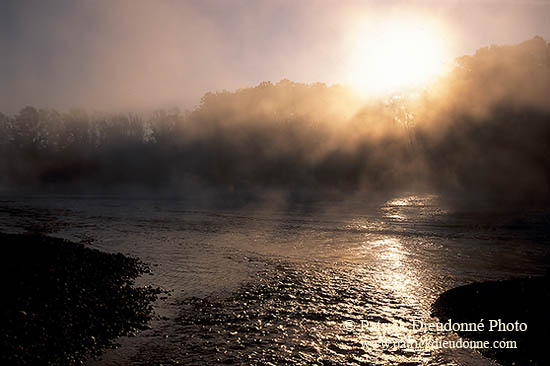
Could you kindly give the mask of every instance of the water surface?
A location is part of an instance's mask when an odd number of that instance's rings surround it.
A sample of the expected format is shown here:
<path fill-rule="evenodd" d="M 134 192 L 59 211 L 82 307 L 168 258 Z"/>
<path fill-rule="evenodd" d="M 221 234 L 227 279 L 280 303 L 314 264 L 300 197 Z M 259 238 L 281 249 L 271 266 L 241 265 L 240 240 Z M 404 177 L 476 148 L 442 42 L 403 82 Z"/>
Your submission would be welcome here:
<path fill-rule="evenodd" d="M 139 281 L 169 289 L 172 295 L 157 302 L 157 318 L 150 329 L 133 338 L 122 338 L 120 348 L 107 351 L 100 361 L 90 361 L 90 365 L 149 364 L 206 364 L 403 365 L 494 365 L 475 351 L 434 348 L 387 348 L 380 342 L 428 339 L 456 339 L 455 334 L 415 332 L 411 329 L 413 321 L 433 322 L 429 307 L 442 291 L 471 282 L 544 274 L 548 268 L 550 215 L 541 209 L 498 211 L 487 208 L 470 210 L 443 202 L 435 196 L 400 196 L 378 205 L 359 202 L 335 208 L 317 203 L 297 205 L 252 205 L 236 208 L 216 208 L 182 200 L 152 199 L 121 199 L 93 197 L 7 197 L 0 199 L 0 229 L 9 232 L 40 231 L 78 241 L 105 251 L 130 254 L 152 264 L 154 274 Z"/>

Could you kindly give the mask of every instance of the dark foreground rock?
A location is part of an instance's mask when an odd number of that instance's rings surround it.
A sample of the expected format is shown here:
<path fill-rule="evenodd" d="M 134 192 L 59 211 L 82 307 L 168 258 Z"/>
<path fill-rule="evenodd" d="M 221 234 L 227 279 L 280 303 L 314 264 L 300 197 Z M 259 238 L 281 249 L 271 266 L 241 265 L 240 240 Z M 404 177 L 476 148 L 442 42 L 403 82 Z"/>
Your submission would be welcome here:
<path fill-rule="evenodd" d="M 479 323 L 482 318 L 486 328 L 481 332 L 456 332 L 462 337 L 471 340 L 488 341 L 492 346 L 494 341 L 516 341 L 516 348 L 493 348 L 481 349 L 480 352 L 486 356 L 494 359 L 503 365 L 538 365 L 545 366 L 550 364 L 550 277 L 535 277 L 491 282 L 475 283 L 446 291 L 437 299 L 432 308 L 432 315 L 438 317 L 440 322 L 445 322 L 452 318 L 452 323 Z M 526 323 L 527 331 L 516 331 L 517 327 L 508 323 Z M 501 322 L 499 326 L 490 331 L 490 320 Z M 506 323 L 511 331 L 503 331 Z M 513 342 L 507 344 L 513 347 Z"/>
<path fill-rule="evenodd" d="M 160 291 L 149 287 L 133 287 L 133 280 L 148 269 L 141 261 L 118 254 L 109 254 L 61 239 L 35 235 L 9 235 L 0 233 L 1 256 L 0 263 L 0 273 L 3 284 L 0 309 L 0 364 L 10 365 L 31 364 L 80 364 L 88 357 L 98 356 L 106 347 L 112 347 L 116 337 L 135 333 L 146 327 L 153 311 L 152 304 Z"/>

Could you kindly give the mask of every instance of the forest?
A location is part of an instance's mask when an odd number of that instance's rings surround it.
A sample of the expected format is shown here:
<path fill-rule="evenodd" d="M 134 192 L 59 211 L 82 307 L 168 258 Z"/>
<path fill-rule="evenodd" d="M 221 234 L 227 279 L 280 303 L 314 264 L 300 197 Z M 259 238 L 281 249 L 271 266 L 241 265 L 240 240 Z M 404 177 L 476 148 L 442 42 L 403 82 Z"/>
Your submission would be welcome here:
<path fill-rule="evenodd" d="M 183 112 L 176 108 L 145 113 L 92 112 L 76 109 L 65 112 L 28 106 L 13 115 L 0 114 L 0 190 L 7 192 L 120 194 L 129 193 L 186 196 L 204 188 L 226 192 L 248 192 L 270 190 L 289 192 L 316 192 L 380 194 L 420 190 L 476 199 L 521 202 L 543 202 L 549 199 L 550 173 L 550 46 L 543 38 L 536 37 L 517 45 L 485 47 L 470 56 L 456 58 L 452 71 L 421 90 L 403 91 L 386 97 L 363 99 L 343 85 L 306 84 L 283 80 L 276 83 L 263 82 L 254 87 L 207 93 L 193 110 Z"/>

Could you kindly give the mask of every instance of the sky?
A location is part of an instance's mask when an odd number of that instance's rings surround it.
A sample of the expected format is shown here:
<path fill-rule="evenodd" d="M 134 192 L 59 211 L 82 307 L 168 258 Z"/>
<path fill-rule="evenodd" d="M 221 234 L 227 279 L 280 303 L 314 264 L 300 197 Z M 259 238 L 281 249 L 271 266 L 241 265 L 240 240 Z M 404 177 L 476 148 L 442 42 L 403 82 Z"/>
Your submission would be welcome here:
<path fill-rule="evenodd" d="M 402 23 L 412 24 L 438 39 L 437 45 L 449 59 L 473 52 L 483 46 L 515 44 L 539 35 L 549 42 L 550 34 L 547 17 L 550 12 L 550 1 L 522 0 L 358 1 L 208 0 L 186 1 L 164 0 L 153 1 L 129 0 L 0 0 L 0 111 L 13 114 L 26 105 L 64 110 L 79 108 L 94 110 L 147 110 L 177 106 L 181 109 L 192 109 L 206 92 L 254 86 L 263 81 L 277 82 L 284 79 L 300 82 L 348 83 L 358 76 L 353 55 L 362 54 L 363 60 L 371 59 L 376 50 L 371 47 L 382 34 Z M 409 47 L 416 40 L 408 38 L 405 29 L 389 42 Z"/>

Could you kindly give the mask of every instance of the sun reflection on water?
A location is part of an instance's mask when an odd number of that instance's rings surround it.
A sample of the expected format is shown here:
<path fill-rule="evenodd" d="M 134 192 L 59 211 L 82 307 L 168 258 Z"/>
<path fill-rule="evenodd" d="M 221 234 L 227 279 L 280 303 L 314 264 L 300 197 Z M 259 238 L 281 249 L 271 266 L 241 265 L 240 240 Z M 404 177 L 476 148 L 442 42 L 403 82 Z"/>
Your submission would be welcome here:
<path fill-rule="evenodd" d="M 376 251 L 378 277 L 380 288 L 385 291 L 390 292 L 401 300 L 411 298 L 411 286 L 413 282 L 413 273 L 403 265 L 404 258 L 407 254 L 405 249 L 400 239 L 393 237 L 385 237 L 370 242 L 370 248 Z"/>
<path fill-rule="evenodd" d="M 429 317 L 425 310 L 421 277 L 411 265 L 410 255 L 410 244 L 404 238 L 394 235 L 369 235 L 360 247 L 360 251 L 370 253 L 375 265 L 369 269 L 368 280 L 380 296 L 375 296 L 379 299 L 384 299 L 368 310 L 367 318 L 356 335 L 356 340 L 364 345 L 376 353 L 382 355 L 382 362 L 389 362 L 398 359 L 409 362 L 413 360 L 422 362 L 430 357 L 434 349 L 424 348 L 422 352 L 404 348 L 393 349 L 387 345 L 403 342 L 420 342 L 434 335 L 415 332 L 412 328 L 413 319 L 427 321 Z M 356 253 L 365 258 L 366 254 Z"/>
<path fill-rule="evenodd" d="M 344 338 L 349 342 L 362 344 L 367 349 L 363 360 L 385 364 L 397 362 L 425 364 L 443 351 L 431 346 L 433 341 L 448 336 L 426 331 L 421 332 L 413 329 L 413 322 L 434 322 L 430 315 L 431 294 L 430 289 L 430 282 L 433 278 L 432 269 L 425 266 L 419 253 L 424 253 L 427 247 L 433 245 L 428 239 L 410 233 L 418 233 L 418 226 L 429 227 L 438 221 L 444 211 L 436 195 L 426 196 L 413 195 L 399 197 L 388 201 L 380 207 L 380 216 L 369 215 L 357 216 L 345 225 L 346 229 L 362 237 L 357 244 L 347 249 L 346 259 L 355 264 L 351 277 L 362 281 L 359 285 L 368 296 L 367 304 L 358 310 L 353 307 L 353 313 L 358 311 L 362 318 L 350 317 L 353 322 L 361 321 L 361 326 L 355 328 L 355 332 L 345 334 Z"/>

